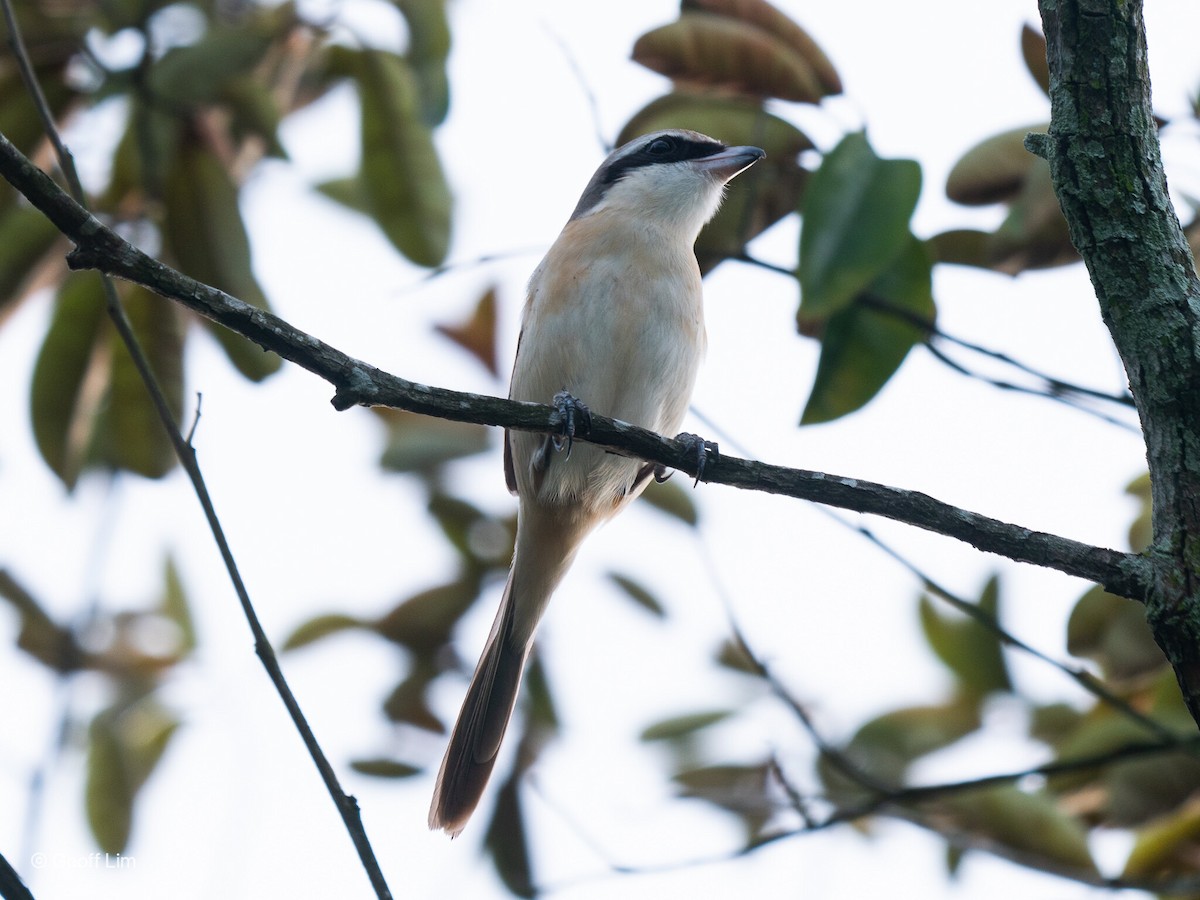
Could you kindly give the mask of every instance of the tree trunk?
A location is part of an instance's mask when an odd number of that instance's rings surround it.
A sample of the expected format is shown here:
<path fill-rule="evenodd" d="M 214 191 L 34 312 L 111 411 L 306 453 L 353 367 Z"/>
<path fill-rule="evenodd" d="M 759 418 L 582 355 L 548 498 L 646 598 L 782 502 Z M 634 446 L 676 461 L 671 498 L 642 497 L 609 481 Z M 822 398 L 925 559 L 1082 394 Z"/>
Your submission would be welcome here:
<path fill-rule="evenodd" d="M 1147 554 L 1153 570 L 1146 606 L 1149 625 L 1174 669 L 1192 717 L 1200 722 L 1200 327 L 1200 288 L 1190 250 L 1168 196 L 1150 98 L 1150 85 L 1141 0 L 1040 0 L 1051 79 L 1052 118 L 1048 137 L 1032 136 L 1027 146 L 1049 160 L 1054 183 L 1074 243 L 1086 262 L 1103 317 L 1125 366 L 1145 436 L 1153 502 L 1153 544 Z"/>

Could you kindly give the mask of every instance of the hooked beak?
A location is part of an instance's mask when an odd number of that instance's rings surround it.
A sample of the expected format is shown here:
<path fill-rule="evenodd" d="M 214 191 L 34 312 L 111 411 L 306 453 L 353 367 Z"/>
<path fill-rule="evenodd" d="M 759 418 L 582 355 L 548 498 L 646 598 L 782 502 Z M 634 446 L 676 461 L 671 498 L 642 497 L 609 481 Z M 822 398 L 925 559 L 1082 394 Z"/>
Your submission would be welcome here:
<path fill-rule="evenodd" d="M 764 157 L 766 152 L 759 148 L 750 146 L 736 146 L 724 150 L 716 154 L 695 160 L 694 164 L 701 170 L 709 173 L 721 181 L 728 181 Z"/>

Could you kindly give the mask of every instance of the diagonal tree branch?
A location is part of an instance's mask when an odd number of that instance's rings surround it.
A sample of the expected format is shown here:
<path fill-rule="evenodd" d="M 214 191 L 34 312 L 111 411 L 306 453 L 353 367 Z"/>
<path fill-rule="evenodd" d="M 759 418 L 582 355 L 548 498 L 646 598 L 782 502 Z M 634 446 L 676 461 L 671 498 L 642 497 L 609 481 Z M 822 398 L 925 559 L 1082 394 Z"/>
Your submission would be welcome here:
<path fill-rule="evenodd" d="M 332 404 L 340 410 L 356 405 L 389 406 L 452 420 L 546 433 L 557 430 L 556 412 L 549 406 L 508 400 L 415 383 L 386 372 L 350 356 L 279 318 L 175 271 L 136 249 L 63 193 L 55 183 L 0 134 L 0 173 L 77 245 L 67 258 L 73 269 L 93 268 L 137 283 L 223 325 L 330 382 L 336 388 Z M 702 481 L 778 494 L 886 517 L 970 543 L 977 548 L 1023 562 L 1049 567 L 1099 584 L 1116 594 L 1140 600 L 1146 592 L 1148 563 L 1141 557 L 1013 525 L 939 501 L 922 493 L 855 479 L 720 455 L 706 463 Z M 696 459 L 689 445 L 623 422 L 594 415 L 586 440 L 615 451 L 697 475 Z"/>

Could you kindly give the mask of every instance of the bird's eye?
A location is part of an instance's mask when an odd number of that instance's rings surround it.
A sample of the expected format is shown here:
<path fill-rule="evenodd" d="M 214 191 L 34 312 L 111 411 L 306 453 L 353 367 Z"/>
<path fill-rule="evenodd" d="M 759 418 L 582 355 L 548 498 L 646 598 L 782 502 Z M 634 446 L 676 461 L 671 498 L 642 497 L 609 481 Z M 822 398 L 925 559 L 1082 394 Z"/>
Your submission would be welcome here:
<path fill-rule="evenodd" d="M 646 149 L 647 153 L 653 156 L 661 156 L 669 154 L 674 149 L 674 142 L 667 138 L 657 138 Z"/>

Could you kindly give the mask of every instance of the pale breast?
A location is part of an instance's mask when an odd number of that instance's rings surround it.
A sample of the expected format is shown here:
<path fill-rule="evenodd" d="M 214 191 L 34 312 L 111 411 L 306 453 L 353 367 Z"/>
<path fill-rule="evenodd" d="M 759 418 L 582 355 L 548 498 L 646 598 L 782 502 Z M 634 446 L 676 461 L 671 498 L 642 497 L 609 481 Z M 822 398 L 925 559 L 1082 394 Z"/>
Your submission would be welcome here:
<path fill-rule="evenodd" d="M 699 273 L 690 246 L 682 250 L 650 232 L 606 229 L 601 214 L 569 224 L 531 280 L 510 397 L 547 404 L 557 391 L 566 390 L 595 412 L 673 436 L 682 424 L 705 346 Z M 610 454 L 589 445 L 576 444 L 569 461 L 558 453 L 542 481 L 539 501 L 554 503 L 577 502 L 604 507 L 626 495 L 642 463 Z M 519 493 L 529 496 L 528 463 L 543 440 L 541 436 L 513 433 L 511 440 Z M 574 251 L 582 245 L 592 250 L 586 256 Z"/>

